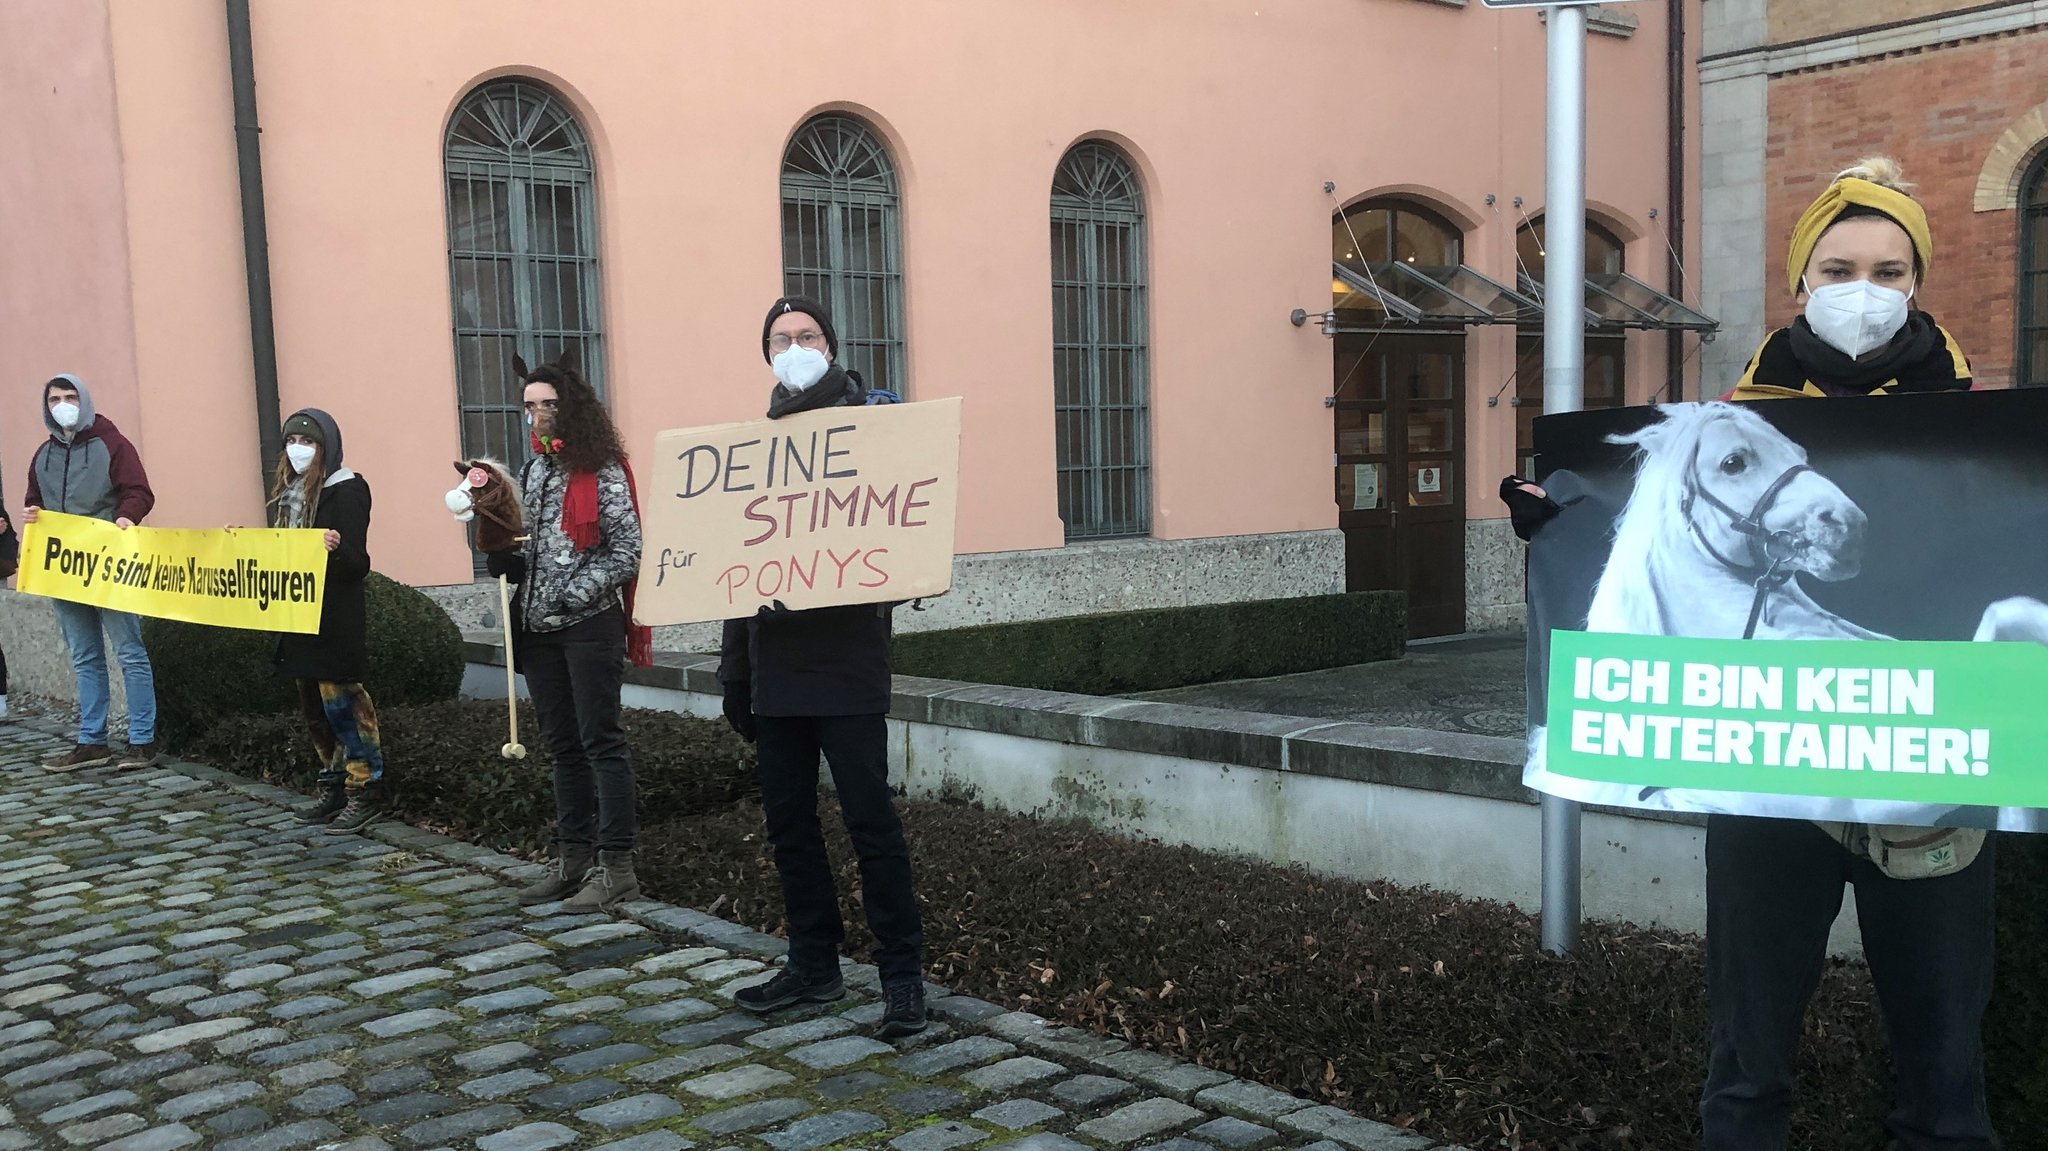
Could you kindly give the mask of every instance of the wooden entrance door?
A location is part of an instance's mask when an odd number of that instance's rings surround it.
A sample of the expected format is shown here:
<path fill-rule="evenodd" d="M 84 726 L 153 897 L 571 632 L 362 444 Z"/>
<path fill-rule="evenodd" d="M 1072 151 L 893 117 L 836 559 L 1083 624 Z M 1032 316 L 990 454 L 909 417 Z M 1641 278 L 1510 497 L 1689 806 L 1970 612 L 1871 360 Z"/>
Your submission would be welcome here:
<path fill-rule="evenodd" d="M 1409 636 L 1417 638 L 1461 633 L 1465 626 L 1465 532 L 1463 512 L 1463 334 L 1358 333 L 1334 336 L 1336 497 L 1345 541 L 1347 590 L 1399 589 L 1408 593 Z"/>

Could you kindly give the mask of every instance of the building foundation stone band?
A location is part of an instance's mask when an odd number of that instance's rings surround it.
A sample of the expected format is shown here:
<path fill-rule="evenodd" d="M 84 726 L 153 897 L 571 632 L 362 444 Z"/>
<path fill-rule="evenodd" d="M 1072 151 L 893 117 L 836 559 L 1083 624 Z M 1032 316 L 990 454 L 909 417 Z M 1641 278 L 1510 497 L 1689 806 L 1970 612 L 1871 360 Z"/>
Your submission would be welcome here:
<path fill-rule="evenodd" d="M 1466 524 L 1466 631 L 1471 632 L 1513 631 L 1523 627 L 1526 619 L 1525 544 L 1514 534 L 1512 523 L 1506 519 L 1469 520 Z"/>
<path fill-rule="evenodd" d="M 955 558 L 953 591 L 895 613 L 896 629 L 907 632 L 1134 610 L 1328 594 L 1343 591 L 1343 536 L 1335 529 L 1172 540 L 1146 538 L 1071 544 L 1063 548 L 967 554 Z M 498 628 L 495 582 L 422 588 L 467 632 Z M 655 643 L 661 650 L 710 651 L 718 647 L 718 624 L 698 624 L 656 628 Z"/>
<path fill-rule="evenodd" d="M 77 700 L 77 684 L 66 642 L 49 599 L 0 588 L 0 650 L 6 653 L 9 693 L 21 693 L 74 704 Z M 126 715 L 125 680 L 109 652 L 109 682 L 112 693 L 111 714 Z"/>

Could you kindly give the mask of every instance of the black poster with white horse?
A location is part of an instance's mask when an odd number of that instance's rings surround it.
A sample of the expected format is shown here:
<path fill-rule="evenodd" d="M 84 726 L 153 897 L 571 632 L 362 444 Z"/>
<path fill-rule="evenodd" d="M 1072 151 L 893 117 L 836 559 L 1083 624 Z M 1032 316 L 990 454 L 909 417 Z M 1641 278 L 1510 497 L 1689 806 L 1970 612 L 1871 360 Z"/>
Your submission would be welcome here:
<path fill-rule="evenodd" d="M 1611 807 L 1780 816 L 1852 823 L 2048 830 L 2048 445 L 2048 389 L 1733 404 L 1716 401 L 1543 416 L 1535 424 L 1540 483 L 1561 509 L 1535 532 L 1529 550 L 1529 753 L 1524 782 L 1540 791 Z"/>

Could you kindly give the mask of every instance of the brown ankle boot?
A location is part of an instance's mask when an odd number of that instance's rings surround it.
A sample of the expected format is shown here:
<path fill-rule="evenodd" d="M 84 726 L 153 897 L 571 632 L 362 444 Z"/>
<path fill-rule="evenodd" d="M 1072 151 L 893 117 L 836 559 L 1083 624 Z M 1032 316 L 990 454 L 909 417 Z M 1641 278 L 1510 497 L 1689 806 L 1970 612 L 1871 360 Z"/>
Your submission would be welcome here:
<path fill-rule="evenodd" d="M 563 914 L 610 912 L 617 904 L 642 898 L 634 871 L 632 851 L 604 851 L 599 853 L 598 864 L 590 870 L 580 891 L 563 905 Z"/>
<path fill-rule="evenodd" d="M 594 850 L 589 845 L 565 844 L 560 846 L 549 873 L 538 882 L 519 891 L 517 898 L 522 907 L 560 900 L 578 892 L 583 885 L 584 878 L 595 862 Z"/>

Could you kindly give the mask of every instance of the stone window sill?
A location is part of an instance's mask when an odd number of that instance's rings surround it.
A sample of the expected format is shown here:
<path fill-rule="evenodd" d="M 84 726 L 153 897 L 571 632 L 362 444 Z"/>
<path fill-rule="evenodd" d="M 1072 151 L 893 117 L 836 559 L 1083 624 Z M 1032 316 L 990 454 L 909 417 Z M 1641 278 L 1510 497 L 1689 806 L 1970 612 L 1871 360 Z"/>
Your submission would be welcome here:
<path fill-rule="evenodd" d="M 1626 38 L 1632 37 L 1639 25 L 1639 16 L 1624 9 L 1594 5 L 1587 7 L 1587 26 L 1590 33 Z M 1539 21 L 1547 23 L 1550 8 L 1538 9 Z"/>

